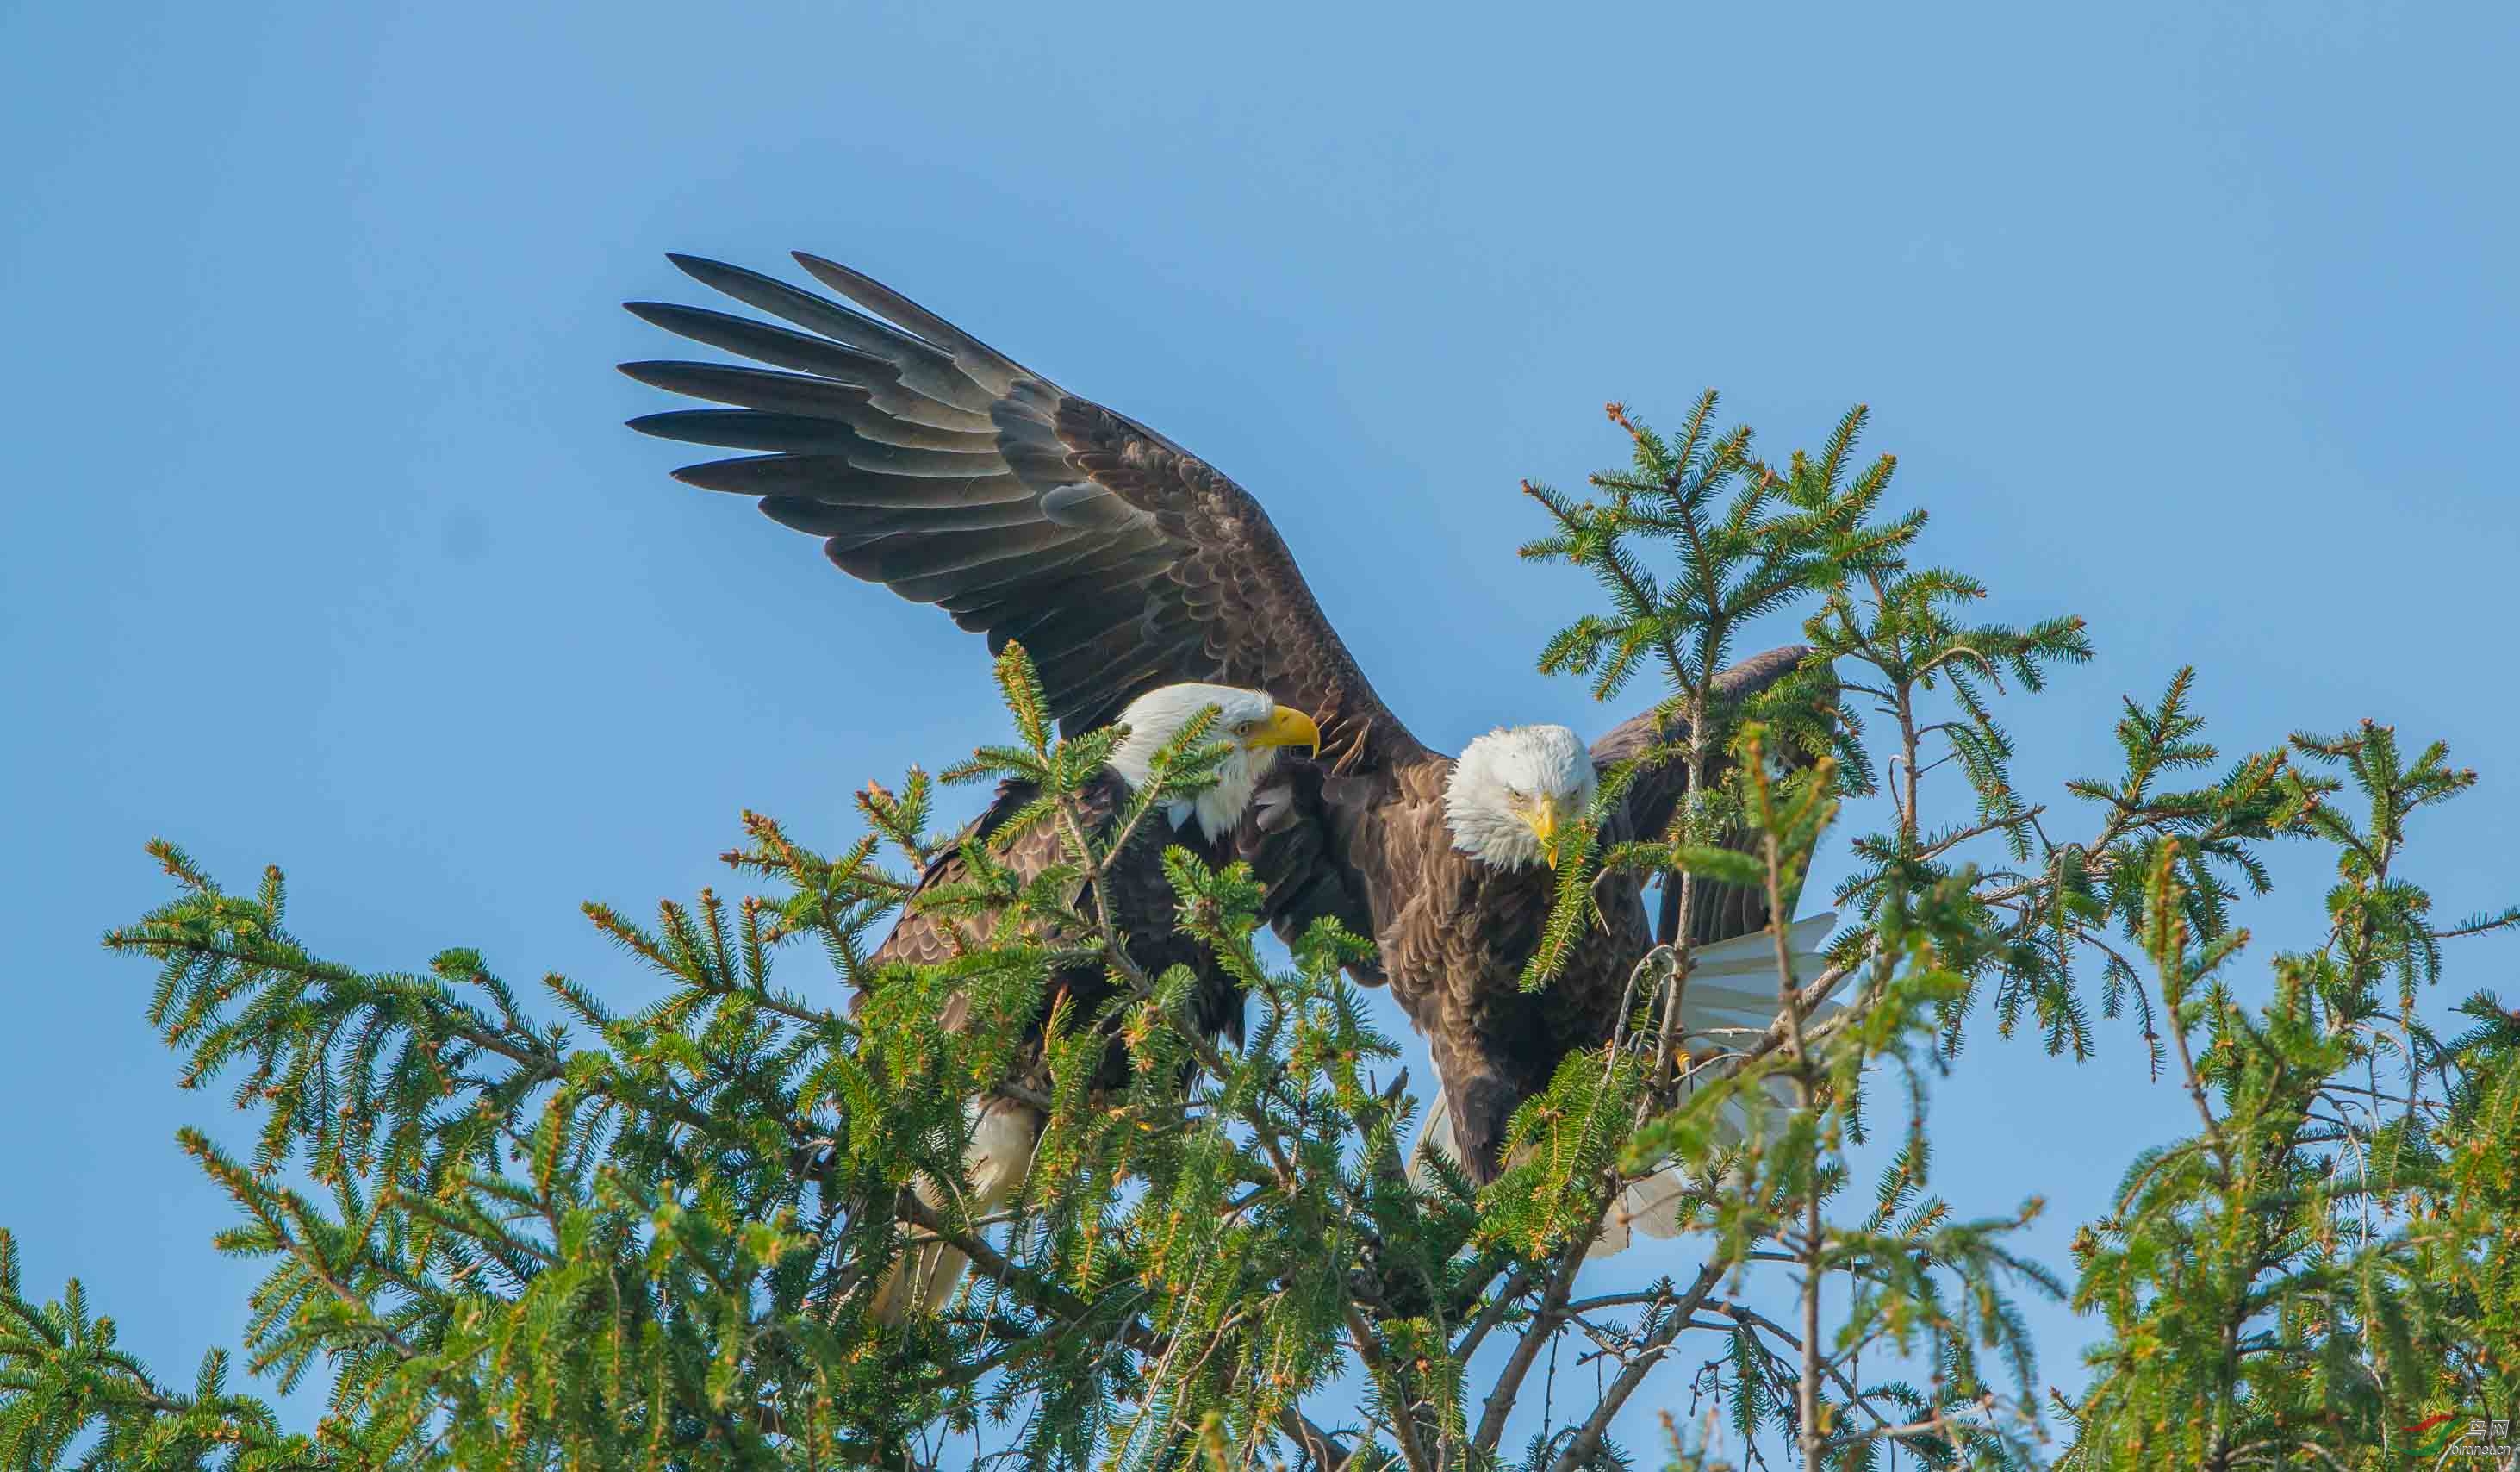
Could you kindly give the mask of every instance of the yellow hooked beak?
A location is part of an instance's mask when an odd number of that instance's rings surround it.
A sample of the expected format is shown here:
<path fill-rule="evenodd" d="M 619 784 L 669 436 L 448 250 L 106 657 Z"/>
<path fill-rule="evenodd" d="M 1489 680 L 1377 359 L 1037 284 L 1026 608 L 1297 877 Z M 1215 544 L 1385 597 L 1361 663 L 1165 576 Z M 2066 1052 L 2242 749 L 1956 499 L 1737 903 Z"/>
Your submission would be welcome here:
<path fill-rule="evenodd" d="M 1302 711 L 1279 705 L 1268 719 L 1244 738 L 1244 745 L 1251 749 L 1300 746 L 1308 746 L 1311 756 L 1318 757 L 1320 747 L 1320 733 L 1314 720 Z"/>
<path fill-rule="evenodd" d="M 1554 797 L 1543 795 L 1523 814 L 1523 818 L 1541 843 L 1546 863 L 1553 870 L 1558 866 L 1558 855 L 1552 842 L 1559 824 L 1560 815 Z"/>

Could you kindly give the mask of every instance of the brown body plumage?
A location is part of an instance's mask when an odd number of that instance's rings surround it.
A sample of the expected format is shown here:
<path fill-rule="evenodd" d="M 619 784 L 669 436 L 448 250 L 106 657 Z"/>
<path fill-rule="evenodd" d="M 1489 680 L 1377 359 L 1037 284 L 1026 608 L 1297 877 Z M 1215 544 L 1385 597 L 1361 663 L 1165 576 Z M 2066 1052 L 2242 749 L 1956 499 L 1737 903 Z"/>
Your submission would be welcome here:
<path fill-rule="evenodd" d="M 1458 850 L 1446 826 L 1443 796 L 1453 759 L 1429 751 L 1357 785 L 1369 789 L 1329 807 L 1334 859 L 1361 878 L 1383 980 L 1428 1044 L 1451 1105 L 1464 1165 L 1481 1180 L 1497 1168 L 1505 1124 L 1518 1103 L 1545 1087 L 1565 1053 L 1605 1041 L 1614 1028 L 1628 970 L 1651 944 L 1634 880 L 1610 875 L 1599 891 L 1605 924 L 1584 928 L 1561 977 L 1539 992 L 1521 989 L 1521 975 L 1551 913 L 1555 884 L 1549 868 L 1500 869 Z"/>

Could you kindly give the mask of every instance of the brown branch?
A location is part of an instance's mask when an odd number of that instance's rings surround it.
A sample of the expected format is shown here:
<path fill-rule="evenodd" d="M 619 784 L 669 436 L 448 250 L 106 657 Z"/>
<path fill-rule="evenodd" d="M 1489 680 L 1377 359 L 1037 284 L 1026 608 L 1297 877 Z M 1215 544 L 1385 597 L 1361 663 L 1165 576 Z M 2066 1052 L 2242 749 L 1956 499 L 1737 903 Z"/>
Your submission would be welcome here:
<path fill-rule="evenodd" d="M 1351 1341 L 1370 1376 L 1381 1385 L 1391 1403 L 1390 1423 L 1405 1459 L 1416 1472 L 1442 1472 L 1419 1441 L 1414 1414 L 1416 1403 L 1407 1393 L 1407 1387 L 1399 1372 L 1384 1359 L 1371 1328 L 1351 1298 L 1343 1307 Z"/>
<path fill-rule="evenodd" d="M 1543 1300 L 1483 1405 L 1481 1419 L 1473 1438 L 1473 1449 L 1482 1453 L 1493 1453 L 1502 1437 L 1507 1417 L 1518 1396 L 1519 1387 L 1548 1341 L 1553 1336 L 1572 1287 L 1572 1263 L 1579 1262 L 1583 1244 L 1576 1243 L 1563 1250 L 1552 1269 Z"/>
<path fill-rule="evenodd" d="M 963 1253 L 972 1268 L 1003 1286 L 1033 1309 L 1053 1314 L 1067 1324 L 1079 1324 L 1090 1320 L 1094 1304 L 1023 1270 L 978 1234 L 954 1229 L 939 1213 L 912 1193 L 904 1191 L 895 1204 L 898 1217 Z M 1165 1340 L 1131 1315 L 1115 1327 L 1116 1337 L 1131 1348 L 1151 1357 L 1163 1354 Z"/>
<path fill-rule="evenodd" d="M 1353 1453 L 1339 1448 L 1329 1435 L 1294 1406 L 1290 1405 L 1281 1410 L 1278 1420 L 1281 1433 L 1305 1450 L 1320 1472 L 1342 1472 Z"/>
<path fill-rule="evenodd" d="M 1695 1280 L 1676 1301 L 1671 1316 L 1650 1336 L 1636 1357 L 1627 1362 L 1576 1436 L 1552 1463 L 1552 1472 L 1571 1472 L 1591 1459 L 1598 1449 L 1610 1422 L 1657 1364 L 1679 1334 L 1690 1326 L 1694 1313 L 1711 1293 L 1723 1270 L 1720 1261 L 1703 1265 Z"/>

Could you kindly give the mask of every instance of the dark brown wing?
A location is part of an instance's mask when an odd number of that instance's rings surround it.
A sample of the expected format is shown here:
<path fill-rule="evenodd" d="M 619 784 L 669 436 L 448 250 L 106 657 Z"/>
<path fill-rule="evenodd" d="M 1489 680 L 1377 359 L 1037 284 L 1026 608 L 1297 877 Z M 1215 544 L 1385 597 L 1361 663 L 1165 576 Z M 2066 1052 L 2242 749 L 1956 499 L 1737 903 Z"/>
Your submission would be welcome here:
<path fill-rule="evenodd" d="M 1133 697 L 1166 683 L 1194 679 L 1259 689 L 1313 714 L 1323 733 L 1324 759 L 1343 772 L 1381 764 L 1418 750 L 1356 667 L 1258 502 L 1225 476 L 1135 422 L 1058 388 L 879 284 L 848 268 L 800 253 L 795 259 L 819 281 L 882 319 L 742 268 L 676 254 L 673 262 L 699 281 L 801 330 L 688 306 L 634 301 L 628 309 L 668 331 L 771 366 L 642 361 L 621 366 L 635 380 L 736 407 L 645 415 L 631 427 L 663 437 L 768 452 L 685 467 L 674 474 L 695 486 L 760 496 L 763 510 L 783 524 L 824 536 L 829 557 L 846 572 L 945 609 L 963 628 L 985 632 L 992 652 L 1020 640 L 1038 667 L 1063 729 L 1076 732 L 1112 719 Z"/>
<path fill-rule="evenodd" d="M 1763 890 L 1718 884 L 1701 878 L 1691 885 L 1691 903 L 1687 932 L 1692 943 L 1708 943 L 1759 931 L 1769 924 L 1768 903 Z M 1649 762 L 1638 771 L 1625 792 L 1624 832 L 1615 836 L 1661 837 L 1677 816 L 1688 790 L 1687 762 L 1678 759 Z M 1620 724 L 1594 743 L 1590 753 L 1597 771 L 1605 774 L 1614 766 L 1645 756 L 1657 748 L 1688 740 L 1688 721 L 1675 716 L 1658 720 L 1655 711 L 1647 711 Z M 1715 681 L 1723 699 L 1734 706 L 1766 692 L 1791 673 L 1811 652 L 1806 646 L 1785 646 L 1753 656 L 1723 670 Z M 1665 885 L 1656 939 L 1667 943 L 1677 939 L 1679 926 L 1677 887 Z M 1724 847 L 1747 849 L 1745 835 L 1726 834 Z"/>

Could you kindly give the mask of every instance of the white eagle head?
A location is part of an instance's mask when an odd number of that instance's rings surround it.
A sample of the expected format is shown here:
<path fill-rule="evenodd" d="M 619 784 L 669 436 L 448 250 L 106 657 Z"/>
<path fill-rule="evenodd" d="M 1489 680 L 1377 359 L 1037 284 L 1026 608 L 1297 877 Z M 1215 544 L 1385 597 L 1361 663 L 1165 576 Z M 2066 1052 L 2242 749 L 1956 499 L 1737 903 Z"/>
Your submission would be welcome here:
<path fill-rule="evenodd" d="M 1300 711 L 1279 705 L 1265 692 L 1212 684 L 1186 682 L 1159 687 L 1132 700 L 1117 720 L 1130 731 L 1112 752 L 1107 763 L 1134 790 L 1148 783 L 1155 756 L 1203 710 L 1214 705 L 1220 713 L 1207 738 L 1228 746 L 1213 785 L 1191 800 L 1167 805 L 1166 815 L 1176 830 L 1194 817 L 1210 843 L 1222 839 L 1238 825 L 1258 785 L 1275 760 L 1280 748 L 1304 745 L 1318 754 L 1320 734 L 1312 718 Z"/>
<path fill-rule="evenodd" d="M 1456 849 L 1486 864 L 1510 871 L 1556 860 L 1552 841 L 1560 827 L 1583 812 L 1594 799 L 1598 780 L 1588 752 L 1574 731 L 1561 725 L 1545 724 L 1500 728 L 1474 739 L 1457 760 L 1445 790 L 1446 819 Z"/>

